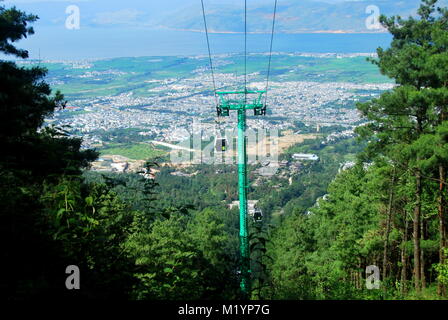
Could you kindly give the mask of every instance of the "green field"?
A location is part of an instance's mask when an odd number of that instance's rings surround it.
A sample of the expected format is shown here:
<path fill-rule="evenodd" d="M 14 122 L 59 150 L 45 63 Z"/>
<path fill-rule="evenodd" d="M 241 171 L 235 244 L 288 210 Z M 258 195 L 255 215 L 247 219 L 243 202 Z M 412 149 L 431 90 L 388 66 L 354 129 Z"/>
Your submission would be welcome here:
<path fill-rule="evenodd" d="M 366 57 L 348 57 L 344 58 L 328 57 L 324 58 L 318 57 L 309 57 L 285 55 L 275 55 L 272 60 L 271 69 L 271 76 L 274 81 L 306 81 L 331 82 L 379 83 L 390 82 L 389 79 L 381 75 L 376 66 L 367 61 Z M 248 58 L 248 63 L 247 67 L 248 73 L 260 72 L 261 77 L 265 76 L 267 72 L 268 62 L 268 57 L 261 55 L 253 55 Z M 237 71 L 241 75 L 243 61 L 241 57 L 234 57 L 235 63 L 216 68 L 219 72 L 230 73 Z"/>
<path fill-rule="evenodd" d="M 74 67 L 71 63 L 45 63 L 44 66 L 49 69 L 48 81 L 54 83 L 53 87 L 62 91 L 68 99 L 83 98 L 92 98 L 103 96 L 118 95 L 124 93 L 133 92 L 135 96 L 146 97 L 164 93 L 162 92 L 151 92 L 152 88 L 159 87 L 161 83 L 151 83 L 147 80 L 164 80 L 168 79 L 193 78 L 200 74 L 195 71 L 201 69 L 208 74 L 209 61 L 206 57 L 197 58 L 175 57 L 138 57 L 134 58 L 119 58 L 91 61 L 89 68 L 82 69 Z M 284 54 L 272 56 L 271 80 L 277 81 L 353 82 L 358 83 L 378 83 L 391 82 L 388 78 L 382 76 L 376 66 L 367 61 L 365 57 L 346 57 L 342 58 L 330 57 L 308 57 Z M 244 58 L 240 55 L 233 55 L 223 58 L 215 58 L 215 64 L 216 72 L 242 75 L 244 68 Z M 248 56 L 247 65 L 247 73 L 258 73 L 256 81 L 264 81 L 267 73 L 268 55 L 257 54 Z"/>
<path fill-rule="evenodd" d="M 101 155 L 118 155 L 126 157 L 130 159 L 137 160 L 151 160 L 166 154 L 166 152 L 155 148 L 149 145 L 144 143 L 138 144 L 116 144 L 106 148 L 99 150 Z"/>

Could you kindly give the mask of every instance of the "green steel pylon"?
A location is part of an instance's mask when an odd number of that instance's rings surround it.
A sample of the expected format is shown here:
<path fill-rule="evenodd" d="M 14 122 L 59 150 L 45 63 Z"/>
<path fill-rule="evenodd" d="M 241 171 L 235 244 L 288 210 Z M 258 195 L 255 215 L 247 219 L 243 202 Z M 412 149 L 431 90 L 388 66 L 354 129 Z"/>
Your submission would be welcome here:
<path fill-rule="evenodd" d="M 239 235 L 240 239 L 241 269 L 241 277 L 240 287 L 245 298 L 250 297 L 251 285 L 250 252 L 247 219 L 247 196 L 248 180 L 247 176 L 246 127 L 246 110 L 254 110 L 254 115 L 266 115 L 266 104 L 262 103 L 262 96 L 267 91 L 252 91 L 244 90 L 240 91 L 216 92 L 219 97 L 219 103 L 217 107 L 218 116 L 229 116 L 231 110 L 236 110 L 238 115 L 238 164 L 240 216 L 240 231 Z M 247 95 L 257 95 L 257 97 L 248 103 Z M 231 95 L 236 95 L 236 98 L 230 98 Z"/>
<path fill-rule="evenodd" d="M 247 171 L 246 142 L 245 134 L 246 124 L 246 110 L 250 109 L 254 110 L 254 115 L 266 115 L 266 106 L 267 96 L 264 104 L 261 102 L 263 94 L 267 94 L 269 83 L 275 24 L 277 8 L 277 0 L 275 0 L 271 36 L 268 66 L 266 84 L 266 90 L 262 91 L 247 91 L 247 0 L 244 0 L 244 17 L 244 84 L 244 91 L 224 92 L 216 92 L 216 86 L 209 40 L 205 9 L 203 0 L 201 0 L 203 17 L 211 72 L 215 97 L 219 96 L 219 103 L 217 100 L 217 110 L 218 116 L 229 116 L 230 110 L 237 110 L 238 114 L 238 161 L 239 183 L 240 217 L 240 248 L 242 260 L 241 274 L 242 272 L 241 288 L 244 296 L 249 299 L 250 291 L 250 253 L 247 223 Z M 251 103 L 247 103 L 247 96 L 255 94 L 258 95 Z M 228 95 L 239 95 L 244 98 L 230 99 Z"/>

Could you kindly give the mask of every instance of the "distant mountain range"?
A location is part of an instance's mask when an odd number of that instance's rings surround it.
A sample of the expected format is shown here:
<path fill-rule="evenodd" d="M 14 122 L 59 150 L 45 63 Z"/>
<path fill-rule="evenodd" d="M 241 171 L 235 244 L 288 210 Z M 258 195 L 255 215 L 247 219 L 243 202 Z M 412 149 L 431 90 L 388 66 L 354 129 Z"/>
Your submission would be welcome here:
<path fill-rule="evenodd" d="M 40 19 L 35 26 L 63 27 L 67 17 L 66 10 L 67 6 L 74 4 L 80 8 L 81 18 L 81 27 L 98 28 L 104 28 L 119 27 L 123 29 L 137 27 L 160 29 L 200 31 L 204 30 L 200 0 L 129 0 L 125 1 L 117 0 L 7 0 L 2 3 L 7 6 L 16 5 L 21 9 L 29 12 L 38 14 Z M 290 33 L 335 32 L 378 32 L 382 30 L 371 30 L 366 27 L 366 19 L 372 15 L 372 11 L 365 12 L 369 6 L 376 6 L 381 14 L 389 15 L 400 15 L 404 17 L 415 14 L 421 0 L 278 0 L 277 32 Z M 244 0 L 204 0 L 209 26 L 212 32 L 232 33 L 244 31 Z M 274 0 L 247 0 L 248 8 L 248 26 L 249 32 L 268 32 L 271 28 Z M 448 5 L 448 0 L 440 0 L 440 4 L 444 6 Z"/>
<path fill-rule="evenodd" d="M 299 33 L 328 32 L 333 33 L 380 32 L 385 31 L 380 29 L 367 29 L 366 21 L 373 13 L 371 9 L 367 10 L 368 6 L 377 6 L 381 14 L 389 15 L 400 15 L 404 17 L 415 15 L 420 4 L 419 0 L 396 1 L 384 0 L 360 0 L 356 1 L 332 0 L 279 0 L 276 31 L 286 33 Z M 209 28 L 212 32 L 229 33 L 242 32 L 244 28 L 244 1 L 205 1 Z M 198 0 L 195 4 L 162 18 L 155 26 L 162 28 L 197 31 L 204 31 L 201 7 Z M 274 0 L 259 0 L 257 1 L 248 1 L 248 31 L 254 33 L 267 32 L 271 29 Z M 441 1 L 445 6 L 448 1 Z"/>

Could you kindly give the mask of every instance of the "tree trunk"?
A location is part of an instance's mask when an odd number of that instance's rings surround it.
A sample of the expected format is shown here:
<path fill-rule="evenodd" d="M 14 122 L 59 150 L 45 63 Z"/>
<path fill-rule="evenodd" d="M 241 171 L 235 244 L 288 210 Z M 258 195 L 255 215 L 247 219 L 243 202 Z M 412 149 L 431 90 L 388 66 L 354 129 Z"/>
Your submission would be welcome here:
<path fill-rule="evenodd" d="M 418 294 L 421 290 L 421 280 L 420 273 L 421 275 L 420 264 L 421 252 L 420 245 L 420 227 L 421 205 L 421 199 L 422 185 L 421 187 L 422 180 L 420 171 L 418 169 L 416 176 L 416 189 L 415 194 L 416 198 L 416 202 L 414 210 L 413 233 L 414 255 L 414 279 L 415 289 Z"/>
<path fill-rule="evenodd" d="M 391 226 L 392 207 L 394 194 L 395 174 L 395 168 L 394 171 L 392 179 L 391 186 L 389 190 L 389 198 L 387 211 L 386 230 L 385 238 L 384 243 L 383 255 L 382 280 L 385 281 L 387 274 L 387 265 L 388 265 L 387 261 L 389 242 L 389 238 Z"/>
<path fill-rule="evenodd" d="M 401 292 L 404 296 L 407 292 L 407 284 L 406 286 L 407 278 L 407 260 L 406 243 L 408 240 L 408 222 L 407 213 L 405 210 L 405 226 L 403 236 L 403 247 L 401 253 L 401 261 L 402 265 L 401 276 Z"/>
<path fill-rule="evenodd" d="M 446 246 L 446 239 L 445 216 L 445 202 L 444 198 L 445 176 L 445 169 L 444 165 L 439 165 L 439 177 L 440 181 L 439 190 L 438 209 L 439 227 L 439 263 L 442 264 L 445 262 L 445 256 L 444 249 Z M 446 296 L 446 288 L 444 284 L 439 281 L 438 283 L 437 292 L 439 296 Z"/>
<path fill-rule="evenodd" d="M 420 271 L 421 285 L 422 289 L 425 289 L 426 287 L 425 265 L 424 251 L 421 247 L 421 254 L 420 267 Z M 420 225 L 421 235 L 421 240 L 423 241 L 425 238 L 425 221 L 422 217 Z"/>

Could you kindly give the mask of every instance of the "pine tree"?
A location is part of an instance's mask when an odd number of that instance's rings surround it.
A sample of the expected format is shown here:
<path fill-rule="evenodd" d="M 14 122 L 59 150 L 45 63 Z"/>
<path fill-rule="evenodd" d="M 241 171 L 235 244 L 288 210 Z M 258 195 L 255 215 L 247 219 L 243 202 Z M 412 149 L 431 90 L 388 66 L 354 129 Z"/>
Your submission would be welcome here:
<path fill-rule="evenodd" d="M 421 153 L 417 152 L 402 152 L 407 149 L 414 150 L 415 142 L 425 134 L 433 134 L 440 123 L 444 121 L 446 112 L 447 73 L 448 13 L 446 9 L 436 8 L 437 0 L 423 0 L 418 12 L 419 17 L 404 19 L 398 16 L 388 18 L 383 15 L 380 19 L 381 23 L 392 34 L 393 38 L 390 49 L 385 50 L 381 48 L 377 49 L 378 59 L 372 59 L 373 63 L 377 64 L 383 74 L 395 80 L 397 85 L 395 89 L 368 103 L 359 105 L 359 109 L 367 119 L 373 121 L 366 126 L 357 130 L 361 135 L 371 140 L 368 151 L 371 158 L 386 157 L 397 163 L 400 167 L 408 168 L 414 176 L 413 240 L 414 248 L 414 278 L 415 288 L 418 293 L 421 289 L 424 276 L 422 265 L 421 234 L 422 224 L 422 195 L 426 183 L 421 164 L 423 160 Z M 440 190 L 439 212 L 441 228 L 443 230 L 444 215 L 443 182 Z M 444 181 L 445 169 L 445 164 L 441 162 L 436 165 L 439 169 L 438 180 Z M 445 241 L 445 234 L 441 231 L 441 251 Z"/>
<path fill-rule="evenodd" d="M 78 179 L 82 169 L 88 167 L 90 162 L 99 155 L 94 150 L 81 150 L 81 139 L 69 137 L 62 129 L 54 127 L 45 127 L 44 120 L 56 110 L 65 107 L 65 102 L 61 93 L 57 92 L 53 95 L 50 87 L 44 80 L 46 70 L 39 67 L 23 68 L 12 61 L 0 60 L 0 141 L 2 148 L 0 155 L 0 201 L 2 205 L 0 231 L 2 274 L 0 285 L 3 294 L 8 294 L 11 298 L 43 293 L 55 284 L 53 281 L 60 271 L 55 270 L 64 259 L 58 259 L 63 252 L 59 243 L 53 241 L 55 236 L 49 233 L 51 227 L 48 223 L 54 217 L 47 217 L 45 206 L 40 202 L 45 186 L 58 184 L 64 176 L 71 176 Z M 0 5 L 0 52 L 15 59 L 23 59 L 28 57 L 28 51 L 16 47 L 14 43 L 34 33 L 30 24 L 36 21 L 38 16 L 27 14 L 14 8 L 6 9 Z"/>

